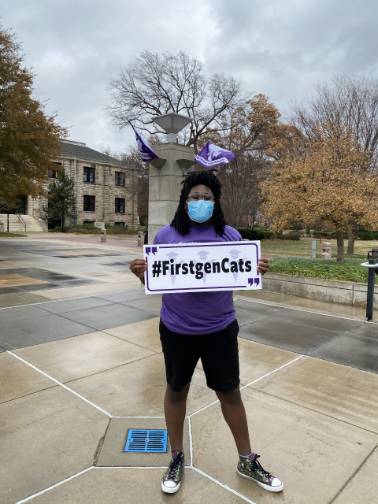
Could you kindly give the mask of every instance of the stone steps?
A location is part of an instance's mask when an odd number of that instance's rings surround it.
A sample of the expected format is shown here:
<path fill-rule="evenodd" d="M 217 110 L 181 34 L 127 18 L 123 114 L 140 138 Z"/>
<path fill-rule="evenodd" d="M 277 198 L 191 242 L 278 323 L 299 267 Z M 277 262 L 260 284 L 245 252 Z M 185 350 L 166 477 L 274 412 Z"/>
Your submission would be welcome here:
<path fill-rule="evenodd" d="M 42 232 L 46 230 L 42 223 L 33 217 L 29 215 L 19 214 L 9 214 L 9 232 L 18 232 L 22 233 L 29 232 Z M 0 231 L 7 231 L 7 214 L 0 214 Z M 26 231 L 24 230 L 26 226 Z"/>

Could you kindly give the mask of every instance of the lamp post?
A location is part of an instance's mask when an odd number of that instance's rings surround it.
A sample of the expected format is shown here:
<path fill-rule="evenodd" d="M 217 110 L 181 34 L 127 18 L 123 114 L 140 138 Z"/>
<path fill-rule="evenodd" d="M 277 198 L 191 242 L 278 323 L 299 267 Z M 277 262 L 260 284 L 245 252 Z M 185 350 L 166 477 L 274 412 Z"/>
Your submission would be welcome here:
<path fill-rule="evenodd" d="M 179 131 L 180 131 L 190 123 L 191 123 L 191 118 L 175 113 L 170 113 L 168 114 L 160 116 L 153 120 L 157 124 L 162 128 L 167 135 L 167 143 L 177 143 L 177 135 Z"/>
<path fill-rule="evenodd" d="M 157 232 L 162 226 L 170 223 L 176 210 L 181 189 L 181 184 L 183 177 L 188 169 L 194 164 L 194 149 L 178 143 L 177 134 L 192 121 L 191 119 L 176 113 L 171 113 L 157 117 L 154 121 L 164 131 L 167 136 L 167 142 L 153 147 L 159 158 L 151 161 L 149 165 L 149 193 L 148 242 L 152 243 Z"/>
<path fill-rule="evenodd" d="M 368 261 L 360 265 L 368 268 L 368 277 L 367 296 L 366 313 L 366 317 L 367 321 L 371 321 L 373 318 L 373 305 L 374 295 L 375 279 L 375 275 L 378 274 L 378 249 L 373 249 L 368 252 Z"/>

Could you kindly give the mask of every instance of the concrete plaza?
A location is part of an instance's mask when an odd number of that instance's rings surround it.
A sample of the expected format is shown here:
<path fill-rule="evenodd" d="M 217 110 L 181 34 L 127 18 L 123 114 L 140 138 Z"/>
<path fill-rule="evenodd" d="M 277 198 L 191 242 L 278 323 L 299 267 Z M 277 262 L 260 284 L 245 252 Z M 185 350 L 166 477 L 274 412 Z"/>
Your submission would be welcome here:
<path fill-rule="evenodd" d="M 16 239 L 0 239 L 0 503 L 72 504 L 207 503 L 370 504 L 378 503 L 378 324 L 364 322 L 363 311 L 279 296 L 263 291 L 253 295 L 235 294 L 235 302 L 240 328 L 239 340 L 242 394 L 248 416 L 253 448 L 264 466 L 283 480 L 286 488 L 282 494 L 268 494 L 252 482 L 239 478 L 236 473 L 237 454 L 231 434 L 223 419 L 215 394 L 207 388 L 201 364 L 196 369 L 189 396 L 185 437 L 187 471 L 182 489 L 174 496 L 163 495 L 160 490 L 160 477 L 169 460 L 169 454 L 134 454 L 121 451 L 128 428 L 164 428 L 163 403 L 165 375 L 158 331 L 160 296 L 145 296 L 140 283 L 129 271 L 128 262 L 141 254 L 133 239 L 100 241 L 98 237 L 84 237 L 40 235 Z"/>

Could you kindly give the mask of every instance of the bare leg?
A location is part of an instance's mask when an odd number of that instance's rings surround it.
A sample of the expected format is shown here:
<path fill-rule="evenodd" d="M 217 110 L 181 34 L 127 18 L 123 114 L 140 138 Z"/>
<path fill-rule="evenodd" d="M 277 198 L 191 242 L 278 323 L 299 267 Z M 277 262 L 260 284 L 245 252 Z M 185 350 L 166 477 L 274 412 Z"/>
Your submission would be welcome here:
<path fill-rule="evenodd" d="M 250 440 L 245 409 L 242 401 L 239 388 L 227 393 L 221 392 L 217 392 L 217 395 L 220 401 L 223 415 L 232 432 L 239 454 L 248 455 L 251 451 Z"/>
<path fill-rule="evenodd" d="M 186 402 L 190 384 L 188 383 L 180 392 L 176 392 L 167 384 L 164 402 L 165 418 L 171 447 L 172 451 L 183 451 L 183 430 L 186 412 Z"/>

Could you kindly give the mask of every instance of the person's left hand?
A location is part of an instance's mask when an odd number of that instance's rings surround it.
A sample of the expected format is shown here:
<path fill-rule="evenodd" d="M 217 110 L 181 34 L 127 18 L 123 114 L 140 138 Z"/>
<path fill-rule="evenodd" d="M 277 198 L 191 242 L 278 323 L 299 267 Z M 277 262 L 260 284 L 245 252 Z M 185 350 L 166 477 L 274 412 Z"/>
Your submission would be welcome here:
<path fill-rule="evenodd" d="M 258 269 L 257 267 L 258 272 L 262 274 L 263 276 L 269 269 L 269 259 L 267 258 L 262 257 L 258 262 Z"/>

